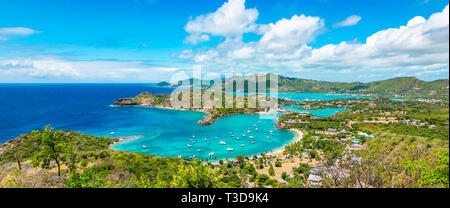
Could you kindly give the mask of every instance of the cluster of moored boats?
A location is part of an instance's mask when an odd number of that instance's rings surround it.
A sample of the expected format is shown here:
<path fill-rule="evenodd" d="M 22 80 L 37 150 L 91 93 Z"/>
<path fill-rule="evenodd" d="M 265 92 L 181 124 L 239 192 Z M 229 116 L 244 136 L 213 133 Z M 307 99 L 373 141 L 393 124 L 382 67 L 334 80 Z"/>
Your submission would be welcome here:
<path fill-rule="evenodd" d="M 241 140 L 241 138 L 243 138 L 247 137 L 250 139 L 249 143 L 251 144 L 255 144 L 255 137 L 250 135 L 248 136 L 244 133 L 240 136 L 236 136 L 232 133 L 234 132 L 230 132 L 230 137 L 236 137 L 236 140 Z M 273 135 L 273 130 L 270 130 L 269 132 L 270 136 L 268 135 L 267 134 L 266 139 L 269 139 L 271 135 L 272 137 Z M 226 142 L 222 140 L 217 144 L 223 145 L 227 145 L 227 142 Z M 250 127 L 246 130 L 247 134 L 253 133 L 252 132 L 252 127 L 251 129 Z M 191 139 L 189 139 L 193 144 L 195 141 L 195 135 L 193 135 Z M 213 152 L 211 152 L 207 155 L 210 157 L 214 157 L 215 153 Z M 255 131 L 259 131 L 256 124 L 253 124 L 254 129 L 253 130 Z M 230 152 L 235 150 L 234 149 L 230 147 L 225 150 Z M 211 143 L 207 138 L 204 138 L 204 141 L 209 143 L 207 144 L 211 144 Z M 197 156 L 191 154 L 190 158 L 193 159 Z M 190 148 L 192 147 L 192 144 L 187 144 L 187 147 Z M 241 144 L 240 147 L 244 147 L 246 146 L 245 144 Z M 201 152 L 201 149 L 197 149 L 197 152 Z M 218 140 L 218 138 L 216 135 L 215 139 Z M 261 121 L 258 122 L 261 123 Z M 182 155 L 178 156 L 181 157 L 181 156 Z"/>
<path fill-rule="evenodd" d="M 249 134 L 253 133 L 252 132 L 252 128 L 249 127 L 241 136 L 235 136 L 231 131 L 230 133 L 230 137 L 236 137 L 236 140 L 240 140 L 247 137 L 250 141 L 248 142 L 251 144 L 255 144 L 255 137 Z M 193 143 L 195 143 L 196 136 L 194 135 L 189 139 L 191 143 L 188 143 L 187 145 L 188 149 L 193 147 Z M 259 131 L 256 124 L 253 124 L 253 130 L 255 131 Z M 226 142 L 222 140 L 218 143 L 222 145 L 227 145 L 227 142 Z M 214 157 L 215 153 L 211 152 L 207 155 L 210 157 Z M 225 150 L 230 152 L 234 151 L 234 149 L 230 147 Z M 194 154 L 190 156 L 190 160 L 196 158 L 196 154 Z M 211 141 L 210 141 L 206 138 L 203 140 L 209 144 L 211 144 Z M 148 149 L 149 147 L 145 145 L 142 145 L 142 149 Z M 273 135 L 273 130 L 270 130 L 269 133 L 272 137 Z M 245 147 L 246 145 L 241 143 L 240 147 Z M 197 148 L 197 152 L 201 152 L 202 150 Z M 116 132 L 111 132 L 111 136 L 112 135 L 116 134 Z M 266 139 L 268 139 L 271 137 L 267 134 Z M 217 140 L 219 139 L 216 135 L 215 139 Z M 181 154 L 177 157 L 181 158 Z M 247 132 L 248 136 L 244 133 Z M 261 121 L 258 122 L 261 123 Z"/>

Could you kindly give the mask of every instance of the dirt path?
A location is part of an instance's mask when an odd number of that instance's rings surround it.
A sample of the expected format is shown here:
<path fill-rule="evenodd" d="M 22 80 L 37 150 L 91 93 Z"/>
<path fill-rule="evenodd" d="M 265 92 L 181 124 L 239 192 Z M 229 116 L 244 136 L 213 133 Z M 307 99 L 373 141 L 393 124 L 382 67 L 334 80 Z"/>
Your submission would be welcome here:
<path fill-rule="evenodd" d="M 395 146 L 393 150 L 383 159 L 383 162 L 387 162 L 392 156 L 395 152 L 396 152 L 402 147 L 405 142 L 403 141 L 401 142 Z"/>

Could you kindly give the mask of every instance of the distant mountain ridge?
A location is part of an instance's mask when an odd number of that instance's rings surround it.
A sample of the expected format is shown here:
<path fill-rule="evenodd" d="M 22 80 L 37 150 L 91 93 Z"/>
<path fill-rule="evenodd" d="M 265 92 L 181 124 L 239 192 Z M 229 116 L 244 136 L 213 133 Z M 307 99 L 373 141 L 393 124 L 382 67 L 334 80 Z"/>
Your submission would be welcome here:
<path fill-rule="evenodd" d="M 410 98 L 431 98 L 448 100 L 449 94 L 449 79 L 443 79 L 427 82 L 414 77 L 400 77 L 379 81 L 375 81 L 367 83 L 356 82 L 348 83 L 320 81 L 301 79 L 279 76 L 279 90 L 283 92 L 299 92 L 322 93 L 339 93 L 362 94 L 371 94 L 392 96 Z"/>

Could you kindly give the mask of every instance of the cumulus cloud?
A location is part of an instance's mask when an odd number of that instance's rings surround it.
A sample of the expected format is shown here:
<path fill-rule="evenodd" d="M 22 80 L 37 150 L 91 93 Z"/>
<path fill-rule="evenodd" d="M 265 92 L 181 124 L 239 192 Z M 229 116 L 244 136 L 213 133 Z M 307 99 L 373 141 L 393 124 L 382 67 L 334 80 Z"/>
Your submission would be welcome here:
<path fill-rule="evenodd" d="M 207 64 L 212 61 L 215 64 L 222 64 L 226 62 L 233 63 L 238 59 L 241 63 L 245 60 L 249 60 L 255 64 L 261 61 L 258 59 L 273 60 L 277 60 L 299 58 L 312 49 L 306 45 L 315 39 L 316 36 L 324 31 L 324 20 L 318 17 L 314 17 L 302 15 L 295 15 L 288 19 L 281 19 L 275 23 L 271 23 L 260 28 L 265 28 L 259 41 L 244 43 L 241 38 L 227 38 L 215 48 L 204 51 L 199 51 L 187 50 L 178 55 L 180 58 L 191 59 L 198 63 Z"/>
<path fill-rule="evenodd" d="M 280 20 L 274 24 L 270 23 L 268 26 L 269 29 L 265 32 L 264 32 L 262 37 L 258 43 L 258 45 L 266 50 L 276 52 L 290 50 L 295 49 L 302 46 L 302 45 L 311 42 L 319 34 L 324 31 L 324 20 L 318 17 L 314 17 L 302 15 L 299 16 L 295 15 L 288 19 L 284 19 Z"/>
<path fill-rule="evenodd" d="M 106 61 L 102 60 L 88 61 L 70 61 L 62 59 L 58 57 L 37 57 L 15 58 L 0 58 L 0 82 L 7 82 L 10 76 L 19 76 L 38 81 L 47 79 L 64 81 L 67 80 L 82 82 L 96 82 L 100 81 L 123 82 L 146 82 L 159 80 L 162 77 L 169 73 L 175 72 L 181 69 L 176 67 L 154 66 L 149 64 L 137 61 Z"/>
<path fill-rule="evenodd" d="M 29 28 L 23 27 L 6 27 L 4 28 L 0 28 L 0 41 L 1 41 L 17 38 L 28 36 L 34 34 L 38 33 L 40 32 Z"/>
<path fill-rule="evenodd" d="M 201 15 L 191 19 L 185 26 L 185 31 L 190 34 L 184 41 L 186 43 L 191 43 L 195 44 L 200 42 L 209 40 L 208 34 L 216 36 L 235 37 L 242 36 L 242 34 L 258 30 L 258 26 L 254 23 L 258 17 L 258 11 L 255 9 L 245 9 L 245 0 L 229 0 L 214 12 L 205 15 Z"/>
<path fill-rule="evenodd" d="M 346 18 L 346 19 L 333 25 L 333 27 L 337 28 L 340 27 L 347 27 L 356 25 L 362 18 L 360 16 L 356 15 L 353 15 Z"/>
<path fill-rule="evenodd" d="M 426 70 L 430 65 L 438 66 L 443 63 L 448 66 L 449 56 L 448 52 L 449 48 L 449 23 L 448 4 L 443 11 L 431 15 L 428 20 L 422 17 L 414 17 L 404 26 L 397 28 L 392 28 L 380 31 L 367 38 L 365 44 L 357 44 L 345 42 L 336 45 L 330 44 L 318 49 L 314 49 L 311 56 L 305 59 L 305 63 L 316 66 L 327 67 L 349 68 L 356 69 L 389 70 L 399 69 L 404 70 L 413 69 L 421 69 Z"/>
<path fill-rule="evenodd" d="M 333 79 L 340 80 L 345 77 L 354 81 L 355 77 L 349 75 L 359 76 L 357 79 L 366 79 L 396 74 L 415 75 L 420 75 L 436 73 L 441 73 L 448 70 L 449 52 L 449 37 L 448 4 L 442 11 L 431 15 L 428 19 L 419 16 L 413 18 L 403 26 L 387 29 L 377 32 L 370 36 L 362 43 L 354 41 L 345 41 L 338 44 L 330 44 L 317 48 L 311 48 L 310 43 L 325 30 L 323 18 L 303 15 L 295 15 L 288 19 L 282 19 L 276 22 L 258 26 L 262 35 L 258 41 L 244 42 L 238 37 L 228 37 L 215 48 L 187 50 L 179 54 L 180 58 L 191 60 L 195 63 L 204 65 L 208 70 L 217 71 L 232 71 L 236 70 L 252 72 L 270 71 L 284 74 L 315 78 L 319 75 Z M 356 24 L 360 18 L 352 18 L 348 17 L 340 26 Z"/>

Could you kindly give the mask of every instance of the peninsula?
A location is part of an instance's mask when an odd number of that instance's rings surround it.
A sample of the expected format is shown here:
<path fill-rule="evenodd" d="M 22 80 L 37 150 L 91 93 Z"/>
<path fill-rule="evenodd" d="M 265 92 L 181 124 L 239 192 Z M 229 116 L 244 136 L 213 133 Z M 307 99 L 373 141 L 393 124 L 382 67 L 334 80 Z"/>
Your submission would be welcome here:
<path fill-rule="evenodd" d="M 214 95 L 210 95 L 209 99 L 203 97 L 207 97 L 206 90 L 199 90 L 192 89 L 170 93 L 172 94 L 153 94 L 149 92 L 144 92 L 132 98 L 122 98 L 117 100 L 112 106 L 126 106 L 149 107 L 153 107 L 166 109 L 198 111 L 206 114 L 205 118 L 198 122 L 199 125 L 208 125 L 212 124 L 221 117 L 240 114 L 253 114 L 264 113 L 268 111 L 271 103 L 276 102 L 279 106 L 290 105 L 295 105 L 300 103 L 300 102 L 283 99 L 279 99 L 260 94 L 248 95 L 234 95 L 223 93 L 222 95 L 222 99 L 214 99 Z M 181 101 L 183 105 L 178 106 L 171 106 L 171 98 L 178 98 L 178 101 L 182 100 L 183 93 L 190 93 L 190 101 Z M 195 108 L 194 102 L 194 96 L 198 97 L 200 104 Z M 282 112 L 283 110 L 277 107 L 276 112 Z M 227 104 L 225 100 L 226 100 L 232 102 Z M 253 107 L 248 103 L 254 103 Z M 228 104 L 231 107 L 227 107 Z"/>

